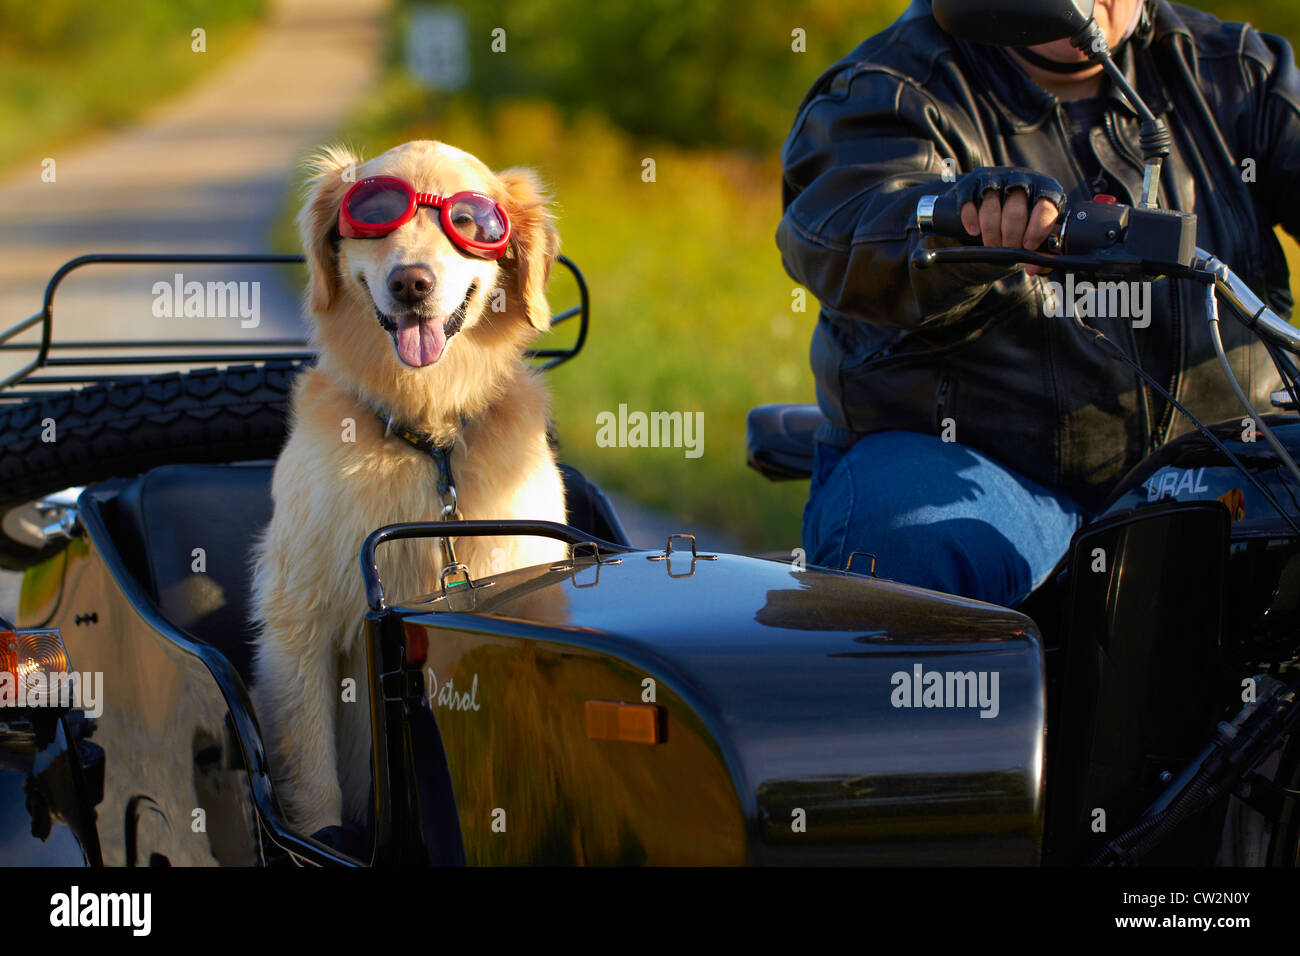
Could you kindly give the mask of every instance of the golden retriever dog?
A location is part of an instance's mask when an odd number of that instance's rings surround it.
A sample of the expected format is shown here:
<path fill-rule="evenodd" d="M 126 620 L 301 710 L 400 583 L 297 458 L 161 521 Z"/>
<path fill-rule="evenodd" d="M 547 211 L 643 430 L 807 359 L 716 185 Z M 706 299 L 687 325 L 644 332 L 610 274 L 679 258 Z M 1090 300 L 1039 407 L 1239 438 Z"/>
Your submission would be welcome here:
<path fill-rule="evenodd" d="M 298 219 L 310 275 L 306 301 L 319 362 L 297 380 L 292 396 L 290 434 L 272 475 L 273 518 L 256 546 L 252 611 L 259 635 L 255 649 L 254 700 L 281 804 L 290 822 L 303 833 L 367 820 L 370 783 L 367 680 L 361 636 L 366 603 L 358 558 L 364 536 L 387 523 L 439 519 L 444 503 L 435 460 L 401 436 L 414 433 L 447 448 L 458 510 L 466 520 L 521 518 L 565 521 L 564 489 L 547 438 L 549 402 L 545 385 L 524 360 L 524 348 L 551 323 L 544 290 L 559 241 L 537 179 L 524 169 L 494 173 L 475 157 L 443 143 L 416 140 L 364 163 L 342 148 L 325 149 L 312 162 L 308 197 Z M 514 536 L 502 538 L 462 537 L 454 542 L 455 556 L 475 577 L 564 558 L 564 544 L 543 537 Z M 437 538 L 389 543 L 380 549 L 380 567 L 388 594 L 412 597 L 437 590 L 444 558 Z M 364 234 L 403 212 L 410 218 L 390 231 Z M 412 198 L 404 211 L 401 187 L 375 177 L 392 177 L 409 186 Z M 450 204 L 443 199 L 469 193 L 479 198 Z M 349 221 L 339 214 L 346 196 Z"/>

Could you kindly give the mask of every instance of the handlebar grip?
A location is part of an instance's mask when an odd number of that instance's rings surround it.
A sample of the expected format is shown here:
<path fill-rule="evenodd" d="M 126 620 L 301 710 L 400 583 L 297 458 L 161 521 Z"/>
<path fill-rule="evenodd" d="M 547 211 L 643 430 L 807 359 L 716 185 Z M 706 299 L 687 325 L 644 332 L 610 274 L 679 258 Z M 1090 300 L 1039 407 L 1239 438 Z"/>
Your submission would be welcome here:
<path fill-rule="evenodd" d="M 923 234 L 940 236 L 962 240 L 972 244 L 982 244 L 979 235 L 973 236 L 967 233 L 960 217 L 960 208 L 955 195 L 928 195 L 922 197 L 917 206 L 917 225 Z"/>

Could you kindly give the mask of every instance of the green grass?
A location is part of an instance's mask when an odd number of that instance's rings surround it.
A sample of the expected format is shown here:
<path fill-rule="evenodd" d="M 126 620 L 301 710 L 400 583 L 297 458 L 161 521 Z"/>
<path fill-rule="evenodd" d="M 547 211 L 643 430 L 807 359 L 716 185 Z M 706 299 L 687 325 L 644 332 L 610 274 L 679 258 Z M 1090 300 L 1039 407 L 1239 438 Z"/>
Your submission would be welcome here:
<path fill-rule="evenodd" d="M 173 94 L 235 53 L 250 35 L 265 6 L 263 0 L 129 0 L 98 4 L 88 0 L 0 0 L 0 169 L 26 160 L 51 155 L 57 148 L 93 133 L 123 127 L 156 101 Z M 193 28 L 206 30 L 206 53 L 191 51 Z"/>

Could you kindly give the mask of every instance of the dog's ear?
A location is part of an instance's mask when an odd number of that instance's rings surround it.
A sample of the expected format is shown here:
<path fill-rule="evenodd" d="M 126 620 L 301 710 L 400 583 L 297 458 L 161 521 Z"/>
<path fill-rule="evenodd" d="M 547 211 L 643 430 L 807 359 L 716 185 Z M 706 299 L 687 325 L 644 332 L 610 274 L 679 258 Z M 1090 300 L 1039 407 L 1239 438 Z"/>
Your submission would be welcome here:
<path fill-rule="evenodd" d="M 550 307 L 544 293 L 551 267 L 559 251 L 559 239 L 548 203 L 549 199 L 535 174 L 527 169 L 510 169 L 497 174 L 507 193 L 503 204 L 511 222 L 512 235 L 507 256 L 501 260 L 508 277 L 506 292 L 512 303 L 521 303 L 524 317 L 538 331 L 547 331 L 550 326 Z"/>
<path fill-rule="evenodd" d="M 324 147 L 309 157 L 303 165 L 311 173 L 306 185 L 306 199 L 297 219 L 300 237 L 305 253 L 309 274 L 309 310 L 317 315 L 329 309 L 338 293 L 339 282 L 337 250 L 338 236 L 336 230 L 338 213 L 343 197 L 356 179 L 355 168 L 363 160 L 344 146 Z"/>

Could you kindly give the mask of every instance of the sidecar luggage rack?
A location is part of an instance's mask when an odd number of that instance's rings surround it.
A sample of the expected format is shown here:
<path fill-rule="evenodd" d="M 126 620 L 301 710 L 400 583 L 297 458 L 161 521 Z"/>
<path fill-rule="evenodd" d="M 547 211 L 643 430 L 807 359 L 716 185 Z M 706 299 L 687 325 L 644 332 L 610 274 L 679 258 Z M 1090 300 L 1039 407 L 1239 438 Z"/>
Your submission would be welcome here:
<path fill-rule="evenodd" d="M 574 556 L 574 548 L 590 546 L 596 565 L 612 563 L 605 556 L 633 553 L 638 549 L 633 546 L 603 539 L 568 525 L 550 521 L 530 519 L 498 519 L 494 520 L 456 520 L 427 522 L 410 522 L 386 525 L 370 533 L 363 542 L 360 554 L 360 562 L 368 604 L 372 611 L 382 613 L 390 610 L 377 561 L 378 546 L 390 541 L 406 539 L 521 535 L 547 537 L 570 545 L 570 561 Z M 444 594 L 447 587 L 444 571 Z M 468 581 L 463 586 L 474 587 Z"/>
<path fill-rule="evenodd" d="M 147 372 L 113 372 L 114 367 L 167 366 L 171 368 L 280 361 L 301 365 L 314 363 L 316 355 L 304 338 L 220 339 L 155 339 L 139 341 L 55 341 L 54 336 L 54 299 L 56 290 L 71 272 L 89 265 L 197 264 L 202 265 L 243 264 L 270 265 L 303 264 L 304 256 L 293 254 L 120 254 L 87 254 L 67 261 L 54 273 L 46 287 L 41 311 L 0 333 L 0 353 L 36 353 L 22 368 L 0 379 L 0 404 L 22 403 L 72 388 L 106 382 L 126 382 L 147 377 Z M 585 345 L 589 322 L 589 292 L 583 274 L 567 256 L 556 259 L 572 273 L 578 288 L 579 304 L 552 317 L 553 326 L 575 317 L 580 318 L 576 340 L 570 348 L 531 349 L 527 354 L 544 371 L 575 357 Z M 19 342 L 13 340 L 39 327 L 39 340 Z M 47 370 L 62 370 L 53 374 L 35 374 Z"/>

